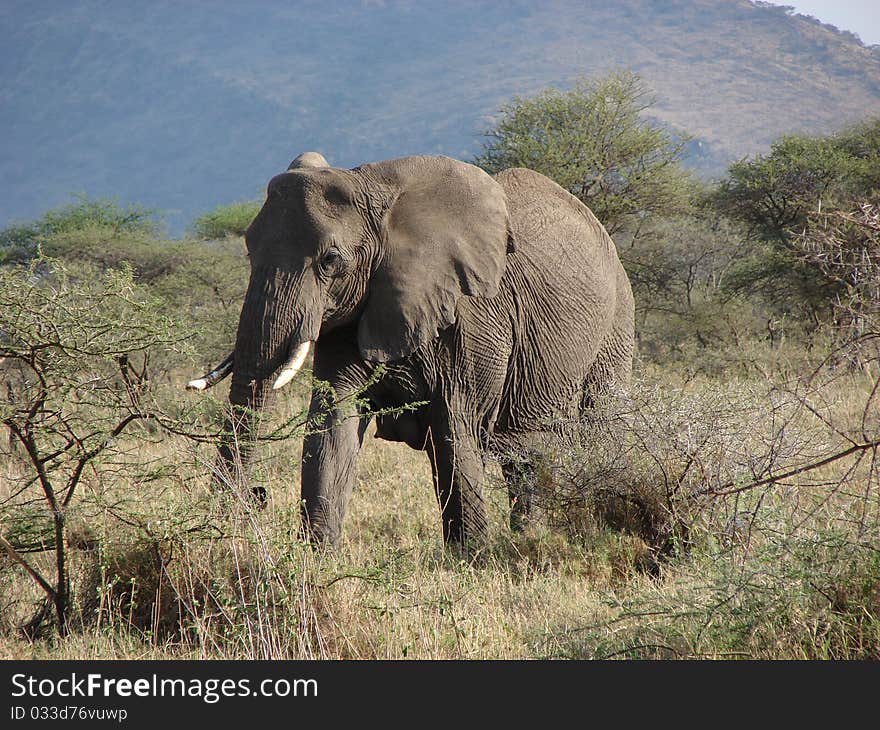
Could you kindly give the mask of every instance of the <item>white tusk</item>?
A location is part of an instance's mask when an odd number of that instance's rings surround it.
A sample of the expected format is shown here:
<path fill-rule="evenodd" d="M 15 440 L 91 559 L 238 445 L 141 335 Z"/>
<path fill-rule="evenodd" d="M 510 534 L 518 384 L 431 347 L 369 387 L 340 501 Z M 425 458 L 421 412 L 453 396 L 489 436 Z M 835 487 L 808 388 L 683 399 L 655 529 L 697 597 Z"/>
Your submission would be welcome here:
<path fill-rule="evenodd" d="M 300 344 L 291 354 L 285 363 L 278 377 L 273 384 L 273 390 L 277 390 L 283 387 L 290 382 L 301 368 L 309 352 L 312 341 L 307 341 Z"/>
<path fill-rule="evenodd" d="M 192 390 L 204 391 L 226 377 L 232 372 L 233 368 L 234 353 L 231 353 L 221 364 L 203 377 L 189 381 L 185 389 Z"/>

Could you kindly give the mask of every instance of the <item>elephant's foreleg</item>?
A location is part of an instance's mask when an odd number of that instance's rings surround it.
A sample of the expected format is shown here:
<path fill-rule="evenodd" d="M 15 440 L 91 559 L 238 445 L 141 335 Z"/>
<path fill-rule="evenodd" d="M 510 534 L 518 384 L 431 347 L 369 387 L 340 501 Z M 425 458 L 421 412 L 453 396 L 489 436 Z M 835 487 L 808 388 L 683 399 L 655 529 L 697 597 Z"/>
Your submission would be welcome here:
<path fill-rule="evenodd" d="M 303 529 L 312 541 L 335 544 L 340 536 L 347 505 L 355 483 L 357 472 L 357 460 L 369 418 L 353 412 L 350 401 L 353 395 L 361 391 L 370 375 L 360 359 L 352 337 L 341 332 L 322 337 L 315 346 L 313 370 L 316 381 L 327 383 L 331 386 L 330 393 L 317 387 L 313 392 L 310 408 L 310 422 L 314 424 L 314 431 L 305 437 L 303 444 L 302 476 L 301 483 Z M 344 408 L 347 400 L 350 407 Z"/>
<path fill-rule="evenodd" d="M 482 485 L 484 474 L 484 464 L 478 438 L 463 424 L 453 424 L 445 415 L 434 420 L 429 437 L 428 452 L 433 470 L 435 489 L 441 513 L 444 541 L 465 548 L 478 545 L 485 540 L 487 529 L 487 515 L 482 493 Z"/>
<path fill-rule="evenodd" d="M 344 416 L 335 413 L 328 418 L 330 422 L 319 431 L 306 437 L 304 441 L 302 469 L 302 514 L 304 531 L 312 542 L 335 544 L 340 536 L 343 521 L 356 478 L 357 470 L 357 459 L 369 418 L 352 415 Z"/>

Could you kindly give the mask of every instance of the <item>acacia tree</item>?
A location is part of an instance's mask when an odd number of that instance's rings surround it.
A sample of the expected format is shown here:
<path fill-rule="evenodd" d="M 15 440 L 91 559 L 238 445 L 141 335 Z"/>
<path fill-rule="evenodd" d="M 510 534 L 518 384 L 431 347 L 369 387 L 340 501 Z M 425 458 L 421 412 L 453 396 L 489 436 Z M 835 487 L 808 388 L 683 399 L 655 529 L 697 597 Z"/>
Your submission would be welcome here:
<path fill-rule="evenodd" d="M 833 309 L 832 302 L 842 291 L 840 282 L 826 275 L 816 263 L 805 258 L 799 240 L 805 229 L 814 223 L 813 214 L 848 207 L 852 200 L 863 199 L 880 185 L 880 120 L 874 120 L 833 135 L 821 137 L 786 135 L 774 142 L 769 153 L 738 161 L 730 166 L 726 177 L 711 194 L 710 201 L 717 211 L 744 225 L 751 244 L 749 254 L 729 279 L 732 290 L 760 294 L 773 306 L 784 311 L 801 310 L 818 325 Z"/>
<path fill-rule="evenodd" d="M 617 72 L 598 79 L 579 79 L 569 91 L 548 89 L 530 98 L 518 97 L 501 108 L 500 121 L 486 135 L 488 140 L 474 162 L 491 173 L 518 166 L 530 168 L 547 175 L 590 207 L 610 233 L 618 231 L 637 214 L 670 214 L 682 209 L 689 197 L 689 177 L 679 163 L 688 135 L 674 137 L 667 129 L 649 120 L 642 114 L 653 105 L 655 100 L 642 80 L 634 72 Z"/>
<path fill-rule="evenodd" d="M 849 350 L 850 361 L 858 364 L 877 359 L 880 352 L 880 257 L 880 197 L 876 194 L 867 201 L 853 202 L 836 210 L 814 211 L 809 215 L 803 231 L 794 240 L 804 263 L 812 268 L 838 291 L 832 303 L 839 342 Z"/>
<path fill-rule="evenodd" d="M 87 469 L 115 454 L 119 437 L 134 423 L 154 417 L 143 402 L 151 386 L 148 365 L 152 351 L 176 347 L 172 326 L 160 310 L 160 303 L 135 288 L 130 269 L 98 271 L 90 268 L 75 274 L 56 260 L 37 259 L 28 266 L 0 267 L 0 365 L 3 387 L 0 397 L 0 421 L 8 432 L 3 449 L 21 465 L 18 474 L 0 480 L 0 548 L 27 572 L 47 597 L 29 625 L 35 630 L 54 608 L 57 631 L 64 636 L 68 630 L 70 583 L 67 555 L 68 515 Z M 54 551 L 53 567 L 30 556 Z"/>

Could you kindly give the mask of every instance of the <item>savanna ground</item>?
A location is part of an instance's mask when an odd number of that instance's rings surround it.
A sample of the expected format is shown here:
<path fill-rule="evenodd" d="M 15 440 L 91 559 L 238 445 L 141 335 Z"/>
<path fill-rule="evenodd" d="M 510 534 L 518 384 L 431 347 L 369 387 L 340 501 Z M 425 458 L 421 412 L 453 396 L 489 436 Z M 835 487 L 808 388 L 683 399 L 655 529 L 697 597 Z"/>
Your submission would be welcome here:
<path fill-rule="evenodd" d="M 227 205 L 197 220 L 189 237 L 167 241 L 147 211 L 88 199 L 0 233 L 0 588 L 0 658 L 455 658 L 657 658 L 880 659 L 880 201 L 880 124 L 876 120 L 825 138 L 784 137 L 766 155 L 732 164 L 726 178 L 712 187 L 693 181 L 677 163 L 683 142 L 642 120 L 647 93 L 636 76 L 619 75 L 510 104 L 479 163 L 488 169 L 522 164 L 545 172 L 587 202 L 613 234 L 637 298 L 637 361 L 630 391 L 609 396 L 587 423 L 568 424 L 566 441 L 549 444 L 533 479 L 539 515 L 523 533 L 508 529 L 508 497 L 496 463 L 488 463 L 485 493 L 491 518 L 488 544 L 468 558 L 445 551 L 426 456 L 367 435 L 342 543 L 335 552 L 317 552 L 299 540 L 299 459 L 309 384 L 304 372 L 267 413 L 253 464 L 233 475 L 216 473 L 215 453 L 224 414 L 224 385 L 205 395 L 186 393 L 182 385 L 228 353 L 248 277 L 241 235 L 259 204 Z M 269 490 L 265 506 L 251 496 L 253 485 Z"/>
<path fill-rule="evenodd" d="M 28 620 L 44 596 L 25 572 L 7 560 L 2 573 L 3 658 L 599 658 L 618 657 L 877 658 L 880 654 L 880 512 L 872 450 L 768 485 L 751 486 L 768 473 L 814 463 L 845 448 L 847 441 L 827 427 L 856 434 L 877 378 L 861 372 L 836 375 L 822 387 L 793 393 L 771 388 L 763 377 L 695 378 L 685 383 L 677 373 L 641 366 L 632 400 L 616 406 L 627 412 L 621 425 L 613 414 L 599 419 L 586 443 L 557 454 L 538 484 L 552 491 L 541 522 L 519 535 L 507 529 L 507 495 L 497 469 L 490 466 L 486 492 L 492 518 L 490 543 L 476 559 L 465 561 L 443 551 L 427 459 L 403 446 L 367 437 L 343 543 L 336 554 L 316 553 L 298 540 L 298 441 L 263 444 L 255 478 L 270 487 L 269 505 L 261 509 L 240 485 L 221 495 L 211 485 L 213 446 L 144 429 L 122 444 L 116 457 L 153 476 L 133 480 L 131 468 L 105 467 L 80 484 L 79 504 L 67 519 L 73 609 L 70 634 L 62 639 L 47 630 L 34 641 L 13 629 Z M 4 499 L 20 484 L 17 462 L 6 460 L 2 484 Z M 282 413 L 297 414 L 304 401 L 302 387 L 279 406 Z M 52 551 L 33 557 L 34 564 L 51 573 Z M 7 535 L 20 514 L 3 519 Z"/>

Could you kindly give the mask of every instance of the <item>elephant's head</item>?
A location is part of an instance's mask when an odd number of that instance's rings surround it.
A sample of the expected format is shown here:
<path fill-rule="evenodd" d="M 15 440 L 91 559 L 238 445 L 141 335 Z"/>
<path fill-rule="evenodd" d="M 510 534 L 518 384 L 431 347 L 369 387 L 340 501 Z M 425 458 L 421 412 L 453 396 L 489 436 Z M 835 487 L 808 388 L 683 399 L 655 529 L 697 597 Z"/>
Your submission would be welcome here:
<path fill-rule="evenodd" d="M 289 381 L 305 360 L 310 346 L 334 328 L 350 324 L 362 357 L 369 362 L 387 362 L 406 357 L 454 321 L 457 301 L 463 296 L 492 296 L 497 292 L 508 252 L 508 215 L 502 187 L 479 168 L 444 157 L 413 157 L 366 165 L 350 170 L 331 168 L 319 153 L 306 153 L 295 159 L 288 171 L 270 180 L 264 205 L 245 233 L 251 267 L 250 281 L 240 317 L 234 353 L 213 372 L 189 385 L 201 390 L 233 371 L 230 402 L 249 411 L 260 407 L 273 384 L 276 389 Z"/>

